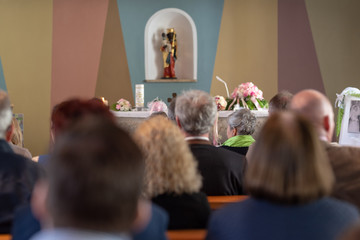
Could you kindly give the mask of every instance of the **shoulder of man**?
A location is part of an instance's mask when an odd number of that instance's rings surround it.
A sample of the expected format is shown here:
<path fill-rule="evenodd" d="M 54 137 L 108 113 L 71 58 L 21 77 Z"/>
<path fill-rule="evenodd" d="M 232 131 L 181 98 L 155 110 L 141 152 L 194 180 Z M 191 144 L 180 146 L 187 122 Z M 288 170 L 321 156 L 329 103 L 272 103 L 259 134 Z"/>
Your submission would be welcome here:
<path fill-rule="evenodd" d="M 325 149 L 331 162 L 334 160 L 336 160 L 360 162 L 360 147 L 343 146 L 338 144 L 329 143 L 325 143 Z"/>

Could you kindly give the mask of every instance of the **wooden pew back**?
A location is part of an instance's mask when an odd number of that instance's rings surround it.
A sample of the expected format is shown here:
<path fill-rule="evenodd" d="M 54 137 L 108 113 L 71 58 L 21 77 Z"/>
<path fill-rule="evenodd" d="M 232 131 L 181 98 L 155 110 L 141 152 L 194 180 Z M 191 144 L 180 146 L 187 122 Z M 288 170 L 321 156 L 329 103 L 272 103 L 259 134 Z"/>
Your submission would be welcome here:
<path fill-rule="evenodd" d="M 235 195 L 231 196 L 208 196 L 208 201 L 212 210 L 215 210 L 220 208 L 230 203 L 232 203 L 242 201 L 248 198 L 250 196 L 246 195 Z"/>
<path fill-rule="evenodd" d="M 167 233 L 168 240 L 204 240 L 206 236 L 207 230 L 205 229 L 191 229 L 187 230 L 168 230 Z"/>

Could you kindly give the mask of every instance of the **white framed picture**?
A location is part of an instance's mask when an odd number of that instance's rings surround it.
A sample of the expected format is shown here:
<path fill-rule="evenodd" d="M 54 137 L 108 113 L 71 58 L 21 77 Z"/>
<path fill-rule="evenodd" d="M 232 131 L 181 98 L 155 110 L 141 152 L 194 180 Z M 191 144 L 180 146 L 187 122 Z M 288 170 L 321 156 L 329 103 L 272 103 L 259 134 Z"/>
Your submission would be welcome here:
<path fill-rule="evenodd" d="M 343 118 L 342 121 L 340 135 L 339 140 L 339 144 L 344 145 L 355 146 L 360 147 L 360 99 L 359 97 L 349 96 L 349 95 L 345 97 L 344 101 L 345 105 Z"/>

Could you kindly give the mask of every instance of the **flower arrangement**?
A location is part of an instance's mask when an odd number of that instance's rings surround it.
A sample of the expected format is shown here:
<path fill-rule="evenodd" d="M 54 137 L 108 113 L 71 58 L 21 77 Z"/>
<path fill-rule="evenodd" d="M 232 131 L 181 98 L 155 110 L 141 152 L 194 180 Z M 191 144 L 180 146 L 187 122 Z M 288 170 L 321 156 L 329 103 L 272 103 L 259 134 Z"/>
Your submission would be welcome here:
<path fill-rule="evenodd" d="M 235 106 L 236 107 L 242 107 L 247 108 L 251 110 L 259 110 L 263 109 L 268 108 L 268 103 L 263 97 L 263 92 L 255 85 L 251 82 L 241 83 L 238 87 L 236 87 L 231 95 L 231 98 L 227 101 L 228 103 L 226 109 L 229 110 L 233 110 Z"/>
<path fill-rule="evenodd" d="M 218 95 L 217 94 L 214 98 L 217 108 L 218 111 L 222 111 L 226 109 L 227 103 L 227 102 L 223 96 Z"/>
<path fill-rule="evenodd" d="M 358 88 L 348 87 L 344 89 L 341 94 L 336 94 L 337 96 L 337 98 L 335 102 L 335 107 L 337 107 L 339 108 L 337 117 L 336 126 L 336 136 L 339 136 L 340 134 L 343 117 L 345 108 L 345 97 L 349 95 L 355 97 L 359 97 L 360 99 L 360 91 Z"/>
<path fill-rule="evenodd" d="M 147 106 L 150 111 L 150 115 L 151 114 L 154 112 L 163 112 L 167 113 L 168 109 L 167 110 L 167 105 L 161 100 L 157 97 L 158 98 L 156 98 L 152 101 L 147 103 Z"/>
<path fill-rule="evenodd" d="M 131 111 L 131 106 L 130 102 L 125 99 L 122 98 L 120 99 L 115 103 L 111 105 L 111 110 L 116 111 Z"/>

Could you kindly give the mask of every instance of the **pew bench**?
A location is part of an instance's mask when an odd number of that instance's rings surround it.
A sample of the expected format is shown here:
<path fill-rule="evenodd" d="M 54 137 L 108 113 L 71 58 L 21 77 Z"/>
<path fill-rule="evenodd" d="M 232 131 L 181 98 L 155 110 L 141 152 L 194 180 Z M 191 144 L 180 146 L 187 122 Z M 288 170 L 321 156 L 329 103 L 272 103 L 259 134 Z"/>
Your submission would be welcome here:
<path fill-rule="evenodd" d="M 205 229 L 190 229 L 188 230 L 168 230 L 167 232 L 167 236 L 168 240 L 204 240 L 206 236 L 207 230 Z"/>
<path fill-rule="evenodd" d="M 216 210 L 230 203 L 239 202 L 244 200 L 248 198 L 250 196 L 246 195 L 233 195 L 231 196 L 209 196 L 207 197 L 211 210 Z"/>

